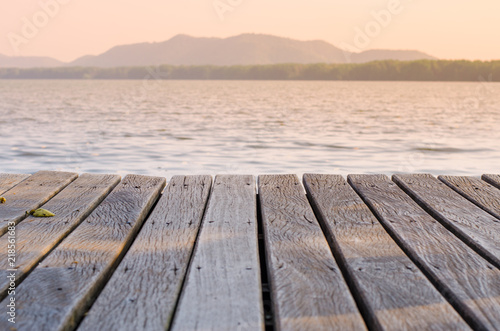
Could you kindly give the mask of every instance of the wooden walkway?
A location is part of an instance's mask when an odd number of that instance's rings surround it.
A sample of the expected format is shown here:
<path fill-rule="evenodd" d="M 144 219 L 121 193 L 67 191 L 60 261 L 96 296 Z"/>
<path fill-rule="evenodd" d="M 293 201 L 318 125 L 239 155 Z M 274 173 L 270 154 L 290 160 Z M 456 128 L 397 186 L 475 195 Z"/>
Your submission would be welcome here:
<path fill-rule="evenodd" d="M 174 176 L 167 185 L 164 178 L 134 175 L 119 176 L 42 171 L 31 175 L 0 174 L 0 195 L 7 200 L 0 207 L 0 330 L 368 330 L 500 330 L 500 175 L 484 175 L 482 179 L 469 177 L 417 175 L 351 175 L 346 179 L 337 175 L 305 175 L 302 181 L 295 175 L 265 175 L 260 177 L 237 175 L 205 176 Z M 57 215 L 50 218 L 36 218 L 25 213 L 41 206 Z"/>

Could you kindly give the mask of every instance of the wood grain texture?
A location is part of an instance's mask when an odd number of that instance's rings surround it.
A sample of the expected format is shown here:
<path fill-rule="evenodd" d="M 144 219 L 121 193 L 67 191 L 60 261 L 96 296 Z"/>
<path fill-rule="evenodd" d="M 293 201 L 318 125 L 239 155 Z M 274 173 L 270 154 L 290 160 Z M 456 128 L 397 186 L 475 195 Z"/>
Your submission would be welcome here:
<path fill-rule="evenodd" d="M 53 212 L 56 216 L 49 218 L 36 218 L 31 216 L 16 226 L 16 254 L 14 267 L 10 267 L 6 249 L 0 251 L 0 299 L 5 298 L 10 283 L 6 276 L 11 273 L 6 269 L 16 269 L 16 279 L 18 283 L 34 268 L 39 261 L 90 214 L 105 197 L 120 181 L 120 177 L 116 175 L 99 175 L 83 174 L 42 207 Z M 0 247 L 8 247 L 8 237 L 3 235 L 0 239 Z"/>
<path fill-rule="evenodd" d="M 369 323 L 371 330 L 471 330 L 466 323 L 411 260 L 406 255 L 389 235 L 361 199 L 340 175 L 321 175 L 305 174 L 304 184 L 316 213 L 326 232 L 330 245 L 334 250 L 337 261 L 342 261 L 343 270 L 363 307 L 363 314 Z"/>
<path fill-rule="evenodd" d="M 9 223 L 12 222 L 17 224 L 26 217 L 26 211 L 38 208 L 54 196 L 79 176 L 75 173 L 44 171 L 40 171 L 29 177 L 2 195 L 7 199 L 6 203 L 0 205 L 0 235 L 5 234 Z"/>
<path fill-rule="evenodd" d="M 77 330 L 164 330 L 168 328 L 186 272 L 208 197 L 212 180 L 211 176 L 175 176 L 171 180 L 162 197 L 126 255 L 83 321 Z"/>
<path fill-rule="evenodd" d="M 2 174 L 4 173 L 0 174 L 0 195 L 1 195 L 22 181 L 29 177 L 29 175 L 25 174 Z"/>
<path fill-rule="evenodd" d="M 476 206 L 430 174 L 415 174 L 413 175 L 394 175 L 393 180 L 428 212 L 466 243 L 500 269 L 500 221 L 493 216 Z"/>
<path fill-rule="evenodd" d="M 492 185 L 499 189 L 500 189 L 500 175 L 486 174 L 482 176 L 482 179 Z"/>
<path fill-rule="evenodd" d="M 437 178 L 480 208 L 484 210 L 499 219 L 500 219 L 500 190 L 484 181 L 478 178 L 462 176 L 440 176 Z"/>
<path fill-rule="evenodd" d="M 262 330 L 264 326 L 258 249 L 255 180 L 253 176 L 224 175 L 216 177 L 187 277 L 173 322 L 171 330 Z"/>
<path fill-rule="evenodd" d="M 259 175 L 259 199 L 260 199 L 267 258 L 276 328 L 280 330 L 362 330 L 366 328 L 365 324 L 339 268 L 332 254 L 331 250 L 308 202 L 296 175 Z"/>
<path fill-rule="evenodd" d="M 120 260 L 164 186 L 165 178 L 128 175 L 84 221 L 54 250 L 31 273 L 16 290 L 16 297 L 18 318 L 15 327 L 19 330 L 71 330 L 76 326 Z M 12 326 L 4 319 L 0 319 L 0 329 L 7 329 Z M 7 297 L 1 305 L 6 306 Z"/>
<path fill-rule="evenodd" d="M 347 180 L 363 198 L 387 230 L 405 252 L 426 275 L 468 323 L 474 328 L 480 330 L 495 330 L 500 329 L 500 271 L 473 250 L 422 209 L 422 208 L 385 175 L 350 175 Z"/>

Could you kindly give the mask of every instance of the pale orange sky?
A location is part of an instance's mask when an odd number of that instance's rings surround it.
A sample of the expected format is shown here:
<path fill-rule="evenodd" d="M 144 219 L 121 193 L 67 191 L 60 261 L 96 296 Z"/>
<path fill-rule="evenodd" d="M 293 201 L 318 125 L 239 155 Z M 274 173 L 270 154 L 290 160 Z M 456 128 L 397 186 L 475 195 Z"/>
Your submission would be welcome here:
<path fill-rule="evenodd" d="M 395 49 L 416 49 L 444 59 L 500 59 L 500 45 L 498 41 L 500 1 L 496 0 L 353 0 L 185 0 L 181 1 L 167 0 L 28 0 L 16 1 L 0 0 L 0 55 L 50 56 L 67 62 L 83 55 L 101 53 L 116 45 L 123 44 L 164 41 L 179 33 L 200 36 L 226 37 L 243 33 L 264 33 L 304 40 L 321 39 L 338 46 L 361 45 L 363 50 L 376 48 Z M 375 18 L 371 13 L 396 8 L 390 15 L 390 22 L 372 31 L 372 35 L 366 44 L 355 43 L 356 30 L 374 26 Z M 51 13 L 53 18 L 44 13 L 40 3 L 60 2 L 59 9 Z M 26 21 L 33 23 L 34 16 L 40 26 L 37 31 L 22 31 Z M 215 3 L 227 5 L 232 10 L 220 15 L 214 8 Z M 18 35 L 24 41 L 16 45 L 18 53 L 11 42 Z"/>

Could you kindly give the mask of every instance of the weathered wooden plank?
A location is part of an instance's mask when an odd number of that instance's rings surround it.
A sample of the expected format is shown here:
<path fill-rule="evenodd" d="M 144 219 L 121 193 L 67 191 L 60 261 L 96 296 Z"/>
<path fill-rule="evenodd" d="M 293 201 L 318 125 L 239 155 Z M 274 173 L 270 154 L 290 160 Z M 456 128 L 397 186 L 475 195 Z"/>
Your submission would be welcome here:
<path fill-rule="evenodd" d="M 412 199 L 385 175 L 350 175 L 348 180 L 358 193 L 369 206 L 387 230 L 405 252 L 426 275 L 468 323 L 475 329 L 490 330 L 500 329 L 500 270 L 496 268 L 449 231 L 443 225 L 428 214 Z"/>
<path fill-rule="evenodd" d="M 16 269 L 16 279 L 18 283 L 34 268 L 39 261 L 91 213 L 105 197 L 120 181 L 120 177 L 116 175 L 99 175 L 83 174 L 42 207 L 54 212 L 56 216 L 49 218 L 37 218 L 30 216 L 16 227 L 16 252 L 15 261 L 8 259 L 7 250 L 0 250 L 0 299 L 5 298 L 10 281 L 7 277 L 11 272 L 7 269 Z M 0 247 L 8 247 L 8 236 L 2 236 L 0 240 Z"/>
<path fill-rule="evenodd" d="M 79 176 L 75 173 L 47 171 L 41 171 L 36 173 L 3 194 L 7 202 L 0 205 L 0 236 L 6 233 L 9 224 L 15 223 L 16 224 L 23 220 L 26 216 L 26 211 L 38 208 L 54 196 Z"/>
<path fill-rule="evenodd" d="M 184 288 L 173 321 L 171 330 L 262 330 L 264 326 L 258 249 L 255 180 L 253 176 L 222 175 L 216 177 L 206 213 L 202 225 L 192 261 L 190 265 Z"/>
<path fill-rule="evenodd" d="M 119 266 L 80 325 L 78 330 L 165 330 L 169 326 L 187 269 L 210 190 L 212 178 L 208 176 L 174 176 L 170 182 L 163 195 Z"/>
<path fill-rule="evenodd" d="M 440 222 L 461 239 L 489 261 L 500 268 L 500 221 L 491 215 L 476 206 L 443 183 L 431 175 L 425 174 L 417 174 L 413 175 L 394 175 L 393 180 L 409 195 L 422 206 L 429 213 Z"/>
<path fill-rule="evenodd" d="M 438 178 L 451 188 L 476 205 L 480 208 L 486 211 L 500 220 L 500 190 L 478 178 L 462 176 L 439 176 Z"/>
<path fill-rule="evenodd" d="M 435 288 L 427 278 L 399 247 L 389 235 L 361 199 L 340 175 L 321 175 L 305 174 L 304 184 L 319 220 L 322 224 L 331 247 L 345 274 L 358 298 L 358 305 L 362 307 L 363 315 L 372 329 L 395 330 L 469 330 L 470 328 L 460 316 Z"/>
<path fill-rule="evenodd" d="M 137 232 L 165 184 L 165 178 L 128 175 L 84 221 L 25 278 L 16 291 L 17 317 L 15 327 L 19 330 L 70 330 L 75 327 L 109 277 Z M 12 326 L 6 319 L 0 319 L 0 329 L 7 329 Z M 0 305 L 6 307 L 9 296 Z"/>
<path fill-rule="evenodd" d="M 0 174 L 0 195 L 4 193 L 22 181 L 29 177 L 29 175 L 25 174 L 2 174 L 4 173 Z"/>
<path fill-rule="evenodd" d="M 259 177 L 259 196 L 263 221 L 263 225 L 271 288 L 272 299 L 276 325 L 278 330 L 361 330 L 366 328 L 365 324 L 339 268 L 332 254 L 331 250 L 308 202 L 297 175 L 265 175 Z"/>
<path fill-rule="evenodd" d="M 500 175 L 486 174 L 482 176 L 482 179 L 492 185 L 499 189 L 500 189 Z"/>

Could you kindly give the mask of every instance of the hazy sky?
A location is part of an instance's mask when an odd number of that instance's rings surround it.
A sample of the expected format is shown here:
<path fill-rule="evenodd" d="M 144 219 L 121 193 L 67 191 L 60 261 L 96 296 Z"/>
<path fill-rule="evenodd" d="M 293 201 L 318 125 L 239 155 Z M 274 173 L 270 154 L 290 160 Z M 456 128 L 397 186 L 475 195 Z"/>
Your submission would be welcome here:
<path fill-rule="evenodd" d="M 225 37 L 249 32 L 270 34 L 304 40 L 322 39 L 338 46 L 353 46 L 360 50 L 377 48 L 394 49 L 418 49 L 440 58 L 491 59 L 500 59 L 500 46 L 498 35 L 500 28 L 500 1 L 492 0 L 300 0 L 134 0 L 0 0 L 0 55 L 49 56 L 66 61 L 88 54 L 99 54 L 118 44 L 163 41 L 181 33 L 197 36 Z M 360 35 L 363 30 L 368 31 L 369 35 Z M 374 13 L 379 13 L 377 23 Z"/>

